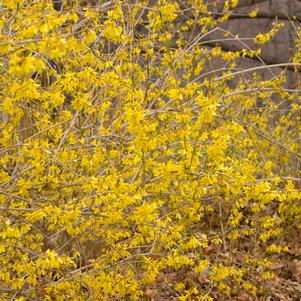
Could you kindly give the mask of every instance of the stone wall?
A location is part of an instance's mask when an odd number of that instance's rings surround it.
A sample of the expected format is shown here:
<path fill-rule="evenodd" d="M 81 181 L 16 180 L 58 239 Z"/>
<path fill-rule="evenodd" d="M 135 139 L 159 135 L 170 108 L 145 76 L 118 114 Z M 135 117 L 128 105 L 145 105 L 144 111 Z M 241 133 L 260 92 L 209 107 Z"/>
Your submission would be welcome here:
<path fill-rule="evenodd" d="M 301 0 L 239 0 L 239 4 L 232 12 L 230 17 L 226 22 L 219 24 L 220 30 L 217 30 L 205 37 L 207 45 L 210 47 L 218 45 L 225 51 L 234 51 L 249 47 L 253 49 L 263 49 L 259 57 L 248 58 L 240 60 L 240 67 L 250 67 L 254 66 L 286 63 L 291 61 L 291 57 L 295 50 L 295 40 L 297 36 L 297 29 L 300 24 L 301 18 Z M 272 22 L 284 23 L 284 26 L 270 42 L 262 46 L 254 44 L 253 37 L 260 32 L 265 33 L 269 31 L 272 27 Z M 293 67 L 286 69 L 287 75 L 287 82 L 288 88 L 295 89 L 300 81 L 300 72 L 295 72 Z M 279 74 L 285 67 L 280 68 L 273 68 L 272 71 L 266 70 L 261 72 L 265 79 L 268 79 Z M 221 9 L 224 1 L 219 1 L 219 5 L 215 7 L 212 5 L 213 15 L 220 16 Z M 230 39 L 226 40 L 224 35 L 225 31 L 230 32 L 230 37 L 238 35 L 241 41 Z M 248 14 L 258 8 L 257 16 L 253 18 Z M 207 4 L 213 3 L 213 1 L 207 1 Z M 220 40 L 217 42 L 213 41 Z"/>

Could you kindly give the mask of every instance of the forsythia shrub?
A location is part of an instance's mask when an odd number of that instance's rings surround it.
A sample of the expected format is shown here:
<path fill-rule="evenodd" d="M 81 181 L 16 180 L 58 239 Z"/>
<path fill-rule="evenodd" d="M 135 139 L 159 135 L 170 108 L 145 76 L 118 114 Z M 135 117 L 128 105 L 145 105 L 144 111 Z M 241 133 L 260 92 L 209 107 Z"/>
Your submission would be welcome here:
<path fill-rule="evenodd" d="M 270 281 L 276 277 L 274 264 L 280 262 L 288 250 L 288 242 L 301 224 L 300 183 L 300 90 L 285 89 L 285 71 L 269 80 L 262 80 L 256 71 L 268 68 L 264 65 L 242 71 L 236 61 L 242 57 L 259 56 L 262 45 L 272 39 L 283 26 L 275 23 L 268 33 L 259 33 L 253 37 L 257 48 L 225 53 L 218 46 L 209 48 L 202 45 L 203 38 L 228 18 L 238 1 L 224 1 L 223 14 L 217 19 L 210 14 L 211 4 L 198 0 L 176 1 L 117 0 L 90 5 L 81 1 L 67 1 L 56 10 L 51 1 L 3 0 L 0 9 L 1 118 L 0 131 L 0 300 L 159 300 L 155 295 L 167 296 L 165 300 L 244 300 L 241 296 L 253 300 L 268 293 Z M 219 59 L 227 68 L 205 73 L 213 58 Z M 280 65 L 298 69 L 300 54 L 298 46 L 291 63 Z"/>

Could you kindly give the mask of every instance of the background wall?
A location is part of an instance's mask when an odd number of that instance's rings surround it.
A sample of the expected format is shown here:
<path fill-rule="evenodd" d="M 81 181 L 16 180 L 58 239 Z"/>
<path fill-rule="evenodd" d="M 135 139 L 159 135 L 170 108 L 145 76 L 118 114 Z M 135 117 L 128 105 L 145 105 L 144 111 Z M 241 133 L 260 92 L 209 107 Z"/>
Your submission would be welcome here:
<path fill-rule="evenodd" d="M 253 67 L 265 64 L 277 64 L 290 62 L 292 54 L 295 48 L 295 40 L 300 22 L 301 18 L 301 0 L 240 0 L 237 7 L 233 10 L 230 17 L 226 22 L 219 24 L 220 30 L 215 31 L 207 36 L 205 38 L 209 47 L 218 45 L 225 51 L 236 51 L 248 47 L 253 48 L 263 48 L 260 57 L 246 58 L 240 60 L 241 67 Z M 284 23 L 284 26 L 270 42 L 262 46 L 254 44 L 253 37 L 260 32 L 264 33 L 269 31 L 272 27 L 272 22 Z M 294 72 L 293 68 L 286 68 L 288 81 L 287 82 L 288 88 L 295 89 L 300 79 L 300 72 Z M 212 10 L 213 14 L 217 18 L 221 16 L 221 12 L 225 1 L 219 1 L 217 6 L 212 5 L 217 1 L 207 1 Z M 272 72 L 267 69 L 259 72 L 264 78 L 268 79 L 279 74 L 284 68 L 273 68 Z M 221 41 L 225 38 L 223 30 L 229 31 L 230 35 L 237 35 L 242 41 L 228 40 Z M 257 17 L 250 17 L 249 13 L 257 9 Z M 216 62 L 217 66 L 220 63 Z M 220 40 L 217 42 L 213 41 Z"/>

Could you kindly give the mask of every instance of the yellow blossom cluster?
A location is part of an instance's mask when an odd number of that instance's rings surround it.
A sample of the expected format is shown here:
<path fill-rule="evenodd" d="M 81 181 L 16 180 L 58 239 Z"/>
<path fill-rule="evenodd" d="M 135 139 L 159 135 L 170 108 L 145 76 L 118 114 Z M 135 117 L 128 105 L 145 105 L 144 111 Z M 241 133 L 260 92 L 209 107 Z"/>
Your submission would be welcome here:
<path fill-rule="evenodd" d="M 247 55 L 260 55 L 258 49 L 233 52 L 205 46 L 202 39 L 228 18 L 240 1 L 223 1 L 224 17 L 216 20 L 211 12 L 218 5 L 199 0 L 175 1 L 120 0 L 110 1 L 65 1 L 60 9 L 56 10 L 51 0 L 3 0 L 0 9 L 0 241 L 0 300 L 153 300 L 149 292 L 155 287 L 159 295 L 167 290 L 179 300 L 235 300 L 242 291 L 253 300 L 264 295 L 269 286 L 265 284 L 274 277 L 273 262 L 288 251 L 292 233 L 301 226 L 300 156 L 300 90 L 285 89 L 285 72 L 268 80 L 263 80 L 254 68 L 242 70 L 236 61 Z M 254 37 L 256 43 L 265 43 L 275 35 L 281 26 L 276 24 L 268 34 Z M 227 68 L 207 70 L 215 58 L 222 61 Z M 298 67 L 300 52 L 294 55 L 294 64 Z"/>

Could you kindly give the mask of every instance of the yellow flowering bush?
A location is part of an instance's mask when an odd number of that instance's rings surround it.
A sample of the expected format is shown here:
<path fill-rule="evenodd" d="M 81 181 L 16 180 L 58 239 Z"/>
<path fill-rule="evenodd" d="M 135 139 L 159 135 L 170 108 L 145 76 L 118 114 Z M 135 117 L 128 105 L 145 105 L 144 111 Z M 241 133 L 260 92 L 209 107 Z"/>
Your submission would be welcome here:
<path fill-rule="evenodd" d="M 266 81 L 256 71 L 266 69 L 266 65 L 240 70 L 238 59 L 259 54 L 258 48 L 226 53 L 218 47 L 205 47 L 202 39 L 227 19 L 239 1 L 224 1 L 224 15 L 217 20 L 210 12 L 211 6 L 200 0 L 175 1 L 119 0 L 88 4 L 83 1 L 66 1 L 60 5 L 44 0 L 3 0 L 0 9 L 0 77 L 1 96 L 0 153 L 0 300 L 158 300 L 154 294 L 162 294 L 168 300 L 239 300 L 242 292 L 252 300 L 265 296 L 270 288 L 269 281 L 278 276 L 273 264 L 282 260 L 289 250 L 289 241 L 301 225 L 300 156 L 300 90 L 287 89 L 285 72 Z M 267 42 L 281 30 L 281 25 L 277 24 L 266 34 L 259 33 L 251 39 L 260 44 Z M 216 57 L 228 67 L 208 72 L 208 65 Z M 300 53 L 295 52 L 293 62 L 279 66 L 298 69 Z"/>

